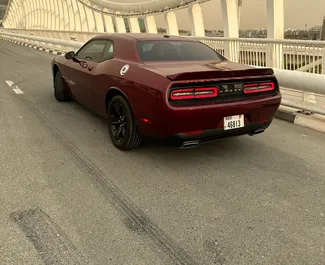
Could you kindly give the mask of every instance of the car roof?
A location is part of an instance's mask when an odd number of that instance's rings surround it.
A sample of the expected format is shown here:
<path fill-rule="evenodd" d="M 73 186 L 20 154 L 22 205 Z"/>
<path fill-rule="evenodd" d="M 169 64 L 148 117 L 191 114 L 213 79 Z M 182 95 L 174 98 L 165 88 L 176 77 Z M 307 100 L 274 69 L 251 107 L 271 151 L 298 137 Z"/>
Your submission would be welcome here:
<path fill-rule="evenodd" d="M 112 41 L 115 43 L 114 48 L 114 57 L 119 59 L 128 61 L 141 62 L 140 56 L 139 56 L 137 48 L 137 42 L 142 41 L 154 41 L 161 40 L 165 41 L 172 40 L 179 41 L 200 42 L 197 40 L 185 37 L 178 36 L 174 36 L 163 34 L 136 33 L 106 33 L 97 35 L 88 41 L 103 39 Z"/>
<path fill-rule="evenodd" d="M 168 35 L 169 34 L 164 34 L 144 33 L 112 33 L 110 34 L 102 34 L 95 37 L 94 38 L 114 39 L 118 39 L 122 40 L 123 39 L 128 40 L 132 39 L 136 41 L 155 40 L 172 40 L 181 41 L 179 40 L 188 41 L 197 41 L 195 40 L 187 37 Z"/>

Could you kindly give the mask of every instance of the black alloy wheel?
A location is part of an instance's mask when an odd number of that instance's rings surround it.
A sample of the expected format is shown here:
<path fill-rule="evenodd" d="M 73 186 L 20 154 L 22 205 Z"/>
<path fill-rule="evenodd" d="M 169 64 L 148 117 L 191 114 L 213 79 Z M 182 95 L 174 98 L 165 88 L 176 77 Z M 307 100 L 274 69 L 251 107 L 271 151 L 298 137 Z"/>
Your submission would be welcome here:
<path fill-rule="evenodd" d="M 109 102 L 108 109 L 108 124 L 110 136 L 114 144 L 118 149 L 123 150 L 133 149 L 138 147 L 142 143 L 142 138 L 137 128 L 133 114 L 131 109 L 126 99 L 122 95 L 117 95 Z"/>
<path fill-rule="evenodd" d="M 65 82 L 60 72 L 61 71 L 57 71 L 56 76 L 55 74 L 54 87 L 54 94 L 57 101 L 67 101 L 71 100 L 71 99 L 64 87 Z"/>

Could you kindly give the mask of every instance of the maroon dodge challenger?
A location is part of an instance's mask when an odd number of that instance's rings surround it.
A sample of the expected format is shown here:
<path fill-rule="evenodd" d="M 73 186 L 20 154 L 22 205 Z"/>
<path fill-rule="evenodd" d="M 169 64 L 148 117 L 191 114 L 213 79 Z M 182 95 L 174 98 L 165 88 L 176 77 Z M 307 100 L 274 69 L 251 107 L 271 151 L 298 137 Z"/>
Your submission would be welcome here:
<path fill-rule="evenodd" d="M 206 45 L 196 40 L 185 37 L 151 34 L 129 34 L 109 34 L 97 36 L 91 39 L 77 52 L 69 52 L 62 56 L 57 56 L 52 62 L 55 98 L 59 101 L 67 101 L 73 99 L 108 120 L 109 134 L 115 146 L 122 150 L 135 148 L 140 145 L 144 136 L 157 137 L 163 139 L 173 139 L 181 149 L 195 147 L 202 143 L 226 137 L 246 134 L 251 135 L 262 133 L 271 123 L 281 101 L 279 86 L 272 69 L 256 68 L 229 61 Z"/>

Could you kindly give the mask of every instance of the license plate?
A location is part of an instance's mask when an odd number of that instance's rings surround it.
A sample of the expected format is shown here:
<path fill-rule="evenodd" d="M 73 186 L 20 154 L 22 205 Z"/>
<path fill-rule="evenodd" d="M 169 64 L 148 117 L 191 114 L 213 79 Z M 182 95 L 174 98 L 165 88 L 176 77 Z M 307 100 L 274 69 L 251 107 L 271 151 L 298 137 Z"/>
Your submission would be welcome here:
<path fill-rule="evenodd" d="M 244 127 L 244 115 L 234 115 L 236 116 L 232 116 L 224 117 L 224 130 L 230 130 Z"/>

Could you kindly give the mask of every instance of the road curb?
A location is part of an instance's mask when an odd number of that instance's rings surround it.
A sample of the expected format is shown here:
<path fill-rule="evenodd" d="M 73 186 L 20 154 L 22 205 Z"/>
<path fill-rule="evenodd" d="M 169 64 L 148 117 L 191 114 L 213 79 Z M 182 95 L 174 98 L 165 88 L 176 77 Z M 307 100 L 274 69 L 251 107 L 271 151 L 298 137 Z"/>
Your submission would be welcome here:
<path fill-rule="evenodd" d="M 50 54 L 59 55 L 63 55 L 66 53 L 63 51 L 57 50 L 53 50 L 40 46 L 24 43 L 26 42 L 17 41 L 5 38 L 2 38 L 3 40 L 11 42 L 17 44 L 37 50 L 49 53 Z"/>
<path fill-rule="evenodd" d="M 294 109 L 282 106 L 280 106 L 280 107 L 276 114 L 275 113 L 275 118 L 289 122 L 294 124 L 298 126 L 304 127 L 321 132 L 325 132 L 325 119 L 322 115 L 314 114 L 308 114 L 300 113 L 299 110 Z"/>
<path fill-rule="evenodd" d="M 291 123 L 295 123 L 296 114 L 295 113 L 287 112 L 282 110 L 278 110 L 275 115 L 275 118 L 283 120 Z"/>

